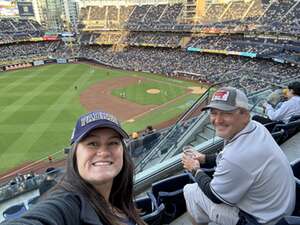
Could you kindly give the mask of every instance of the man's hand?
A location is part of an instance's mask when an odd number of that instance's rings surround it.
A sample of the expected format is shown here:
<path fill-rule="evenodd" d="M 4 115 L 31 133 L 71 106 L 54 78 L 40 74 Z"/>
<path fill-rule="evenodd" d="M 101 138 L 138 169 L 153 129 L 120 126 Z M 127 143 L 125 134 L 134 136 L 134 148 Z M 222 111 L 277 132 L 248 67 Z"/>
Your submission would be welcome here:
<path fill-rule="evenodd" d="M 195 152 L 193 158 L 198 160 L 200 164 L 204 164 L 206 159 L 206 158 L 205 154 L 199 152 Z"/>
<path fill-rule="evenodd" d="M 182 163 L 184 168 L 189 171 L 192 172 L 195 170 L 200 169 L 200 164 L 199 160 L 195 157 L 191 157 L 191 156 L 186 154 L 182 154 Z"/>

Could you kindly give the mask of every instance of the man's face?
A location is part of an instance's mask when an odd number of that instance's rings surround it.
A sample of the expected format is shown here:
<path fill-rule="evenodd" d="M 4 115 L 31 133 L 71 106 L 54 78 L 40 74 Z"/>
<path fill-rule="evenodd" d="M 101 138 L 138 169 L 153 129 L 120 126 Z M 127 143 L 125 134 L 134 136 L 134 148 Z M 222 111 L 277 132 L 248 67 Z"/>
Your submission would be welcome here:
<path fill-rule="evenodd" d="M 225 140 L 229 140 L 231 139 L 246 126 L 249 121 L 249 114 L 246 110 L 240 109 L 239 109 L 232 111 L 224 111 L 212 108 L 211 110 L 210 108 L 210 120 L 212 124 L 215 128 L 217 136 L 218 136 L 225 139 Z"/>
<path fill-rule="evenodd" d="M 289 99 L 293 97 L 294 95 L 294 93 L 292 89 L 288 89 L 287 94 L 287 98 Z"/>

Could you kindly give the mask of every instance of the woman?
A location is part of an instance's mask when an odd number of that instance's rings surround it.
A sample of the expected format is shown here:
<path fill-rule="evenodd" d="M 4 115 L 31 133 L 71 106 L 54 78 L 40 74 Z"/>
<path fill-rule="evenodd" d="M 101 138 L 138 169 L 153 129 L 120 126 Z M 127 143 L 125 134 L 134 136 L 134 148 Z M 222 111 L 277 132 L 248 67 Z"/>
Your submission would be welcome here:
<path fill-rule="evenodd" d="M 124 141 L 128 137 L 127 133 L 123 130 L 115 117 L 105 112 L 91 112 L 80 117 L 72 134 L 71 143 L 72 147 L 67 160 L 66 171 L 61 181 L 49 195 L 47 199 L 42 201 L 31 210 L 23 215 L 22 218 L 4 223 L 6 225 L 24 224 L 29 225 L 49 225 L 85 225 L 89 224 L 98 225 L 132 225 L 136 224 L 141 225 L 145 224 L 139 217 L 133 203 L 133 164 L 131 160 Z"/>

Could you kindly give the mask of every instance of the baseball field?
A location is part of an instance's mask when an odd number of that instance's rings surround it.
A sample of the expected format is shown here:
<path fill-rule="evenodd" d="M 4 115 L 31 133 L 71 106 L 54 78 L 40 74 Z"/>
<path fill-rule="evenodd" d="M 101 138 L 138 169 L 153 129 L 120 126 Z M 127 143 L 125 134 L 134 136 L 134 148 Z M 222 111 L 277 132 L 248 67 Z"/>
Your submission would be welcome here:
<path fill-rule="evenodd" d="M 38 67 L 1 73 L 0 74 L 0 173 L 16 167 L 38 160 L 62 151 L 63 147 L 69 147 L 69 141 L 73 127 L 78 116 L 88 111 L 101 110 L 112 113 L 120 119 L 124 127 L 129 132 L 144 130 L 147 125 L 155 126 L 176 117 L 189 108 L 206 88 L 194 82 L 171 79 L 163 76 L 154 75 L 149 73 L 131 72 L 109 69 L 87 64 L 54 64 Z"/>

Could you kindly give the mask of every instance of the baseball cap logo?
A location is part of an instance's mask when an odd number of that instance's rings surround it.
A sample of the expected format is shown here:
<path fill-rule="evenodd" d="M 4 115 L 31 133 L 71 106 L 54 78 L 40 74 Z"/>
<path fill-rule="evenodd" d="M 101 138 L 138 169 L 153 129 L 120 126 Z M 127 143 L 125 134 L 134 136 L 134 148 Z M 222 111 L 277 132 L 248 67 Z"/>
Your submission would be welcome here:
<path fill-rule="evenodd" d="M 82 127 L 92 122 L 100 120 L 108 120 L 118 125 L 119 125 L 118 121 L 115 117 L 110 114 L 101 112 L 93 112 L 89 114 L 82 117 L 81 120 L 81 125 Z"/>
<path fill-rule="evenodd" d="M 220 101 L 227 101 L 227 100 L 229 96 L 229 91 L 218 91 L 213 95 L 212 100 L 213 101 L 217 100 Z"/>

